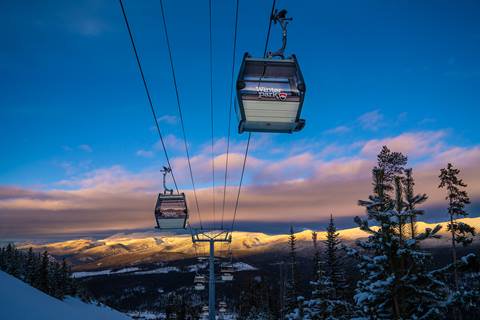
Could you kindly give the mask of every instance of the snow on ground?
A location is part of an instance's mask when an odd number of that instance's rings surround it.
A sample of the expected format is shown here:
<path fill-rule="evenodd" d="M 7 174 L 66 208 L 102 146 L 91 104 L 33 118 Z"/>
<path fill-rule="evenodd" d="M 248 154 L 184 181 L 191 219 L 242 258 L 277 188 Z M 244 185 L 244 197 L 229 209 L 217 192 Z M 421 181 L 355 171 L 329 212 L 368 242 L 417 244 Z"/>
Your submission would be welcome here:
<path fill-rule="evenodd" d="M 157 313 L 146 311 L 139 312 L 137 311 L 133 311 L 128 313 L 128 315 L 134 319 L 143 320 L 150 320 L 165 319 L 166 317 L 167 316 L 163 313 Z"/>
<path fill-rule="evenodd" d="M 75 278 L 79 278 L 95 276 L 104 275 L 111 275 L 124 273 L 128 273 L 140 270 L 140 268 L 136 267 L 131 267 L 129 268 L 125 268 L 114 271 L 110 270 L 91 271 L 79 272 L 75 272 L 71 275 Z"/>
<path fill-rule="evenodd" d="M 206 269 L 208 265 L 208 263 L 201 263 L 199 264 L 189 265 L 187 268 L 188 272 L 197 272 L 202 269 Z"/>
<path fill-rule="evenodd" d="M 105 306 L 84 303 L 77 298 L 68 298 L 62 301 L 52 297 L 5 273 L 0 271 L 0 319 L 17 320 L 61 320 L 65 319 L 72 320 L 123 320 L 130 319 L 128 316 Z"/>
<path fill-rule="evenodd" d="M 127 273 L 137 275 L 160 274 L 164 274 L 172 272 L 185 272 L 185 270 L 182 271 L 180 268 L 172 266 L 168 266 L 149 270 L 142 270 L 137 267 L 133 267 L 125 268 L 113 271 L 110 269 L 106 270 L 94 271 L 89 271 L 77 272 L 73 273 L 73 278 L 80 278 L 98 276 L 109 275 L 113 275 Z M 246 263 L 242 262 L 236 262 L 232 264 L 236 272 L 237 271 L 249 271 L 258 270 L 258 269 Z M 203 264 L 198 264 L 187 266 L 186 272 L 197 272 L 201 269 L 205 269 L 208 265 L 207 263 L 201 263 Z"/>
<path fill-rule="evenodd" d="M 162 273 L 162 274 L 172 272 L 181 272 L 179 268 L 175 267 L 161 267 L 163 268 L 152 269 L 154 270 L 138 271 L 134 272 L 135 276 L 136 275 L 157 274 Z"/>
<path fill-rule="evenodd" d="M 238 272 L 239 271 L 249 271 L 258 270 L 258 269 L 246 263 L 242 262 L 237 262 L 233 263 L 234 270 Z"/>

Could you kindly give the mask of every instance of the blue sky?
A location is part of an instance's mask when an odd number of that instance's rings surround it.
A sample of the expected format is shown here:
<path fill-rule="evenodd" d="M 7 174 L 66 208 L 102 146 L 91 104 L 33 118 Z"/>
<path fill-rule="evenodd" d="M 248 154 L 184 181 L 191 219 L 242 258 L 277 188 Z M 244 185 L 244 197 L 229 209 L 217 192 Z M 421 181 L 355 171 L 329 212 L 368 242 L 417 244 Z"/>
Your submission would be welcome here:
<path fill-rule="evenodd" d="M 477 128 L 480 98 L 480 29 L 478 1 L 284 1 L 279 1 L 279 7 L 288 9 L 294 20 L 290 25 L 287 52 L 298 55 L 307 86 L 303 115 L 308 124 L 302 132 L 291 135 L 254 134 L 257 147 L 252 150 L 251 174 L 247 174 L 247 185 L 252 186 L 310 178 L 317 172 L 308 163 L 374 159 L 374 152 L 365 152 L 365 146 L 371 141 L 396 142 L 401 150 L 406 136 L 424 143 L 423 153 L 410 148 L 412 165 L 428 163 L 433 157 L 455 149 L 467 151 L 477 150 L 480 138 Z M 3 3 L 0 12 L 0 87 L 2 91 L 0 98 L 0 145 L 3 155 L 0 164 L 0 185 L 38 191 L 82 189 L 82 184 L 64 182 L 81 181 L 109 168 L 121 168 L 125 174 L 139 175 L 155 171 L 165 162 L 157 145 L 158 138 L 140 79 L 118 1 L 48 1 L 28 3 L 14 1 Z M 165 6 L 189 145 L 198 163 L 199 187 L 209 186 L 207 166 L 210 135 L 208 40 L 208 1 L 166 1 Z M 169 153 L 181 163 L 184 152 L 158 1 L 126 1 L 125 4 L 150 87 L 162 130 L 169 142 Z M 226 136 L 234 12 L 234 1 L 213 1 L 214 93 L 216 156 L 224 154 L 222 139 Z M 241 0 L 236 65 L 245 51 L 258 55 L 262 54 L 271 2 Z M 285 176 L 259 176 L 255 174 L 255 164 L 263 168 L 280 166 Z M 240 155 L 246 135 L 239 135 L 233 118 L 232 139 Z M 280 41 L 280 31 L 274 25 L 270 49 L 277 49 Z M 312 156 L 303 160 L 295 159 L 295 152 Z M 306 162 L 301 171 L 289 164 Z M 223 172 L 218 172 L 216 185 L 222 184 Z M 183 180 L 182 187 L 190 189 L 189 180 Z M 185 167 L 179 163 L 175 169 L 182 171 Z M 237 183 L 234 174 L 228 184 Z"/>

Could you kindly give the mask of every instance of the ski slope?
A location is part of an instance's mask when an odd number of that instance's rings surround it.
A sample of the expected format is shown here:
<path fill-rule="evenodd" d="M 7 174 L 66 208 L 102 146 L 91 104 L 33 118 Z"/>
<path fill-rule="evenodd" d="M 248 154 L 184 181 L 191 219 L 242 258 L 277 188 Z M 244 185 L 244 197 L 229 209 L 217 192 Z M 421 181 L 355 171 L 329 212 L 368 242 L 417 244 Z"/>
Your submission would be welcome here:
<path fill-rule="evenodd" d="M 121 320 L 130 319 L 128 316 L 105 306 L 100 306 L 85 303 L 77 298 L 67 298 L 63 301 L 54 298 L 5 273 L 0 271 L 0 319 L 11 320 L 59 320 L 63 319 L 74 320 Z"/>

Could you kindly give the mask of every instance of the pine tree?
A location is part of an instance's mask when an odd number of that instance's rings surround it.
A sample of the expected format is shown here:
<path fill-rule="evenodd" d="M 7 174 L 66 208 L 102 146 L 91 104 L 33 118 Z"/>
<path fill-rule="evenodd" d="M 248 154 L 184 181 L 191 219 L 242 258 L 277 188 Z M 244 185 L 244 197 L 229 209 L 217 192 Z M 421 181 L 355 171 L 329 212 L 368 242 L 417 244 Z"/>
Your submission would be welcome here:
<path fill-rule="evenodd" d="M 475 234 L 475 229 L 467 224 L 456 220 L 465 217 L 469 214 L 465 210 L 465 205 L 469 204 L 470 202 L 467 192 L 463 189 L 468 186 L 458 177 L 460 170 L 453 167 L 452 163 L 448 163 L 447 168 L 441 169 L 439 177 L 441 182 L 440 183 L 439 188 L 447 188 L 447 195 L 445 199 L 449 201 L 448 211 L 450 220 L 448 226 L 448 230 L 451 234 L 452 254 L 455 289 L 459 291 L 459 280 L 457 266 L 457 252 L 456 245 L 459 244 L 466 246 L 472 242 L 472 238 Z"/>
<path fill-rule="evenodd" d="M 313 277 L 314 281 L 319 280 L 317 279 L 318 275 L 318 268 L 320 261 L 320 252 L 318 246 L 318 233 L 314 231 L 312 231 L 312 240 L 314 249 L 313 268 Z"/>
<path fill-rule="evenodd" d="M 341 242 L 332 217 L 331 215 L 329 224 L 327 228 L 327 234 L 326 238 L 323 242 L 326 248 L 321 258 L 317 258 L 317 273 L 311 282 L 312 288 L 312 298 L 303 302 L 303 308 L 298 308 L 290 315 L 290 319 L 346 319 L 350 319 L 352 306 L 344 298 L 342 293 L 345 286 L 345 278 L 338 254 L 338 250 Z"/>
<path fill-rule="evenodd" d="M 44 292 L 50 294 L 49 276 L 49 261 L 48 252 L 44 251 L 42 255 L 38 276 L 39 277 L 38 284 L 38 289 L 39 289 Z"/>
<path fill-rule="evenodd" d="M 288 243 L 290 250 L 289 257 L 290 255 L 290 276 L 287 282 L 286 287 L 285 314 L 289 314 L 293 312 L 298 306 L 297 300 L 298 292 L 298 274 L 297 270 L 296 247 L 296 238 L 293 227 L 292 225 L 290 228 L 290 233 Z"/>
<path fill-rule="evenodd" d="M 399 152 L 392 152 L 387 146 L 383 146 L 381 151 L 377 156 L 377 168 L 382 170 L 385 176 L 383 177 L 385 185 L 384 186 L 387 197 L 389 196 L 389 192 L 394 191 L 394 183 L 395 177 L 400 176 L 404 173 L 404 167 L 407 163 L 408 157 Z"/>
<path fill-rule="evenodd" d="M 424 211 L 416 208 L 418 204 L 419 205 L 425 202 L 428 198 L 426 194 L 419 194 L 415 195 L 414 188 L 415 183 L 413 176 L 413 171 L 411 168 L 405 170 L 404 191 L 405 195 L 406 209 L 409 215 L 410 231 L 410 237 L 413 239 L 416 235 L 416 217 L 424 214 Z"/>
<path fill-rule="evenodd" d="M 16 248 L 14 244 L 9 243 L 6 248 L 5 255 L 5 259 L 6 261 L 5 266 L 5 271 L 11 275 L 15 277 L 19 278 L 21 274 L 21 268 L 18 254 L 18 250 Z"/>
<path fill-rule="evenodd" d="M 61 266 L 60 275 L 62 286 L 62 290 L 64 295 L 72 295 L 73 293 L 72 283 L 71 278 L 71 274 L 70 269 L 67 264 L 65 258 L 63 258 Z"/>
<path fill-rule="evenodd" d="M 362 254 L 358 251 L 351 249 L 351 254 L 358 258 L 361 278 L 358 282 L 354 298 L 362 314 L 371 319 L 433 319 L 442 317 L 444 293 L 445 285 L 436 274 L 426 270 L 426 265 L 431 256 L 419 250 L 419 243 L 428 238 L 437 237 L 436 233 L 440 230 L 440 226 L 436 226 L 433 230 L 429 229 L 411 239 L 405 239 L 402 223 L 415 213 L 407 210 L 402 200 L 402 189 L 400 177 L 395 178 L 395 198 L 391 199 L 386 196 L 386 186 L 383 169 L 373 168 L 374 191 L 367 201 L 360 200 L 359 204 L 365 207 L 368 213 L 368 217 L 378 225 L 378 229 L 371 228 L 368 221 L 358 217 L 354 218 L 361 230 L 370 234 L 367 240 L 356 242 L 366 254 Z"/>
<path fill-rule="evenodd" d="M 339 233 L 336 231 L 336 227 L 334 223 L 333 217 L 331 214 L 329 224 L 327 230 L 326 240 L 324 240 L 325 250 L 325 272 L 329 277 L 332 283 L 334 290 L 334 299 L 340 296 L 343 289 L 345 289 L 345 275 L 342 269 L 342 265 L 340 260 L 338 251 L 341 245 L 341 241 L 339 237 Z"/>
<path fill-rule="evenodd" d="M 31 246 L 28 250 L 27 254 L 25 270 L 26 274 L 25 275 L 25 281 L 29 284 L 33 286 L 34 286 L 36 271 L 37 265 L 36 267 L 36 262 L 35 255 Z"/>

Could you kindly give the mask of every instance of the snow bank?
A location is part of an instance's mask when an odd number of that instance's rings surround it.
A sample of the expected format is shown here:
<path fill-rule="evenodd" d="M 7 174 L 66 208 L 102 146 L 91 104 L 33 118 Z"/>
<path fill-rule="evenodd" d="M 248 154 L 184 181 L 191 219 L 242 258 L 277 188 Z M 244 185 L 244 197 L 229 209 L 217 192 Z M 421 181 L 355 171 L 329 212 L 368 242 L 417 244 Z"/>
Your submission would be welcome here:
<path fill-rule="evenodd" d="M 121 320 L 130 319 L 129 317 L 117 311 L 104 306 L 99 306 L 92 304 L 87 304 L 76 298 L 68 298 L 62 301 L 52 297 L 5 273 L 0 271 L 0 319 L 19 320 L 28 320 L 32 319 L 39 320 L 61 320 L 65 319 L 72 320 Z"/>

